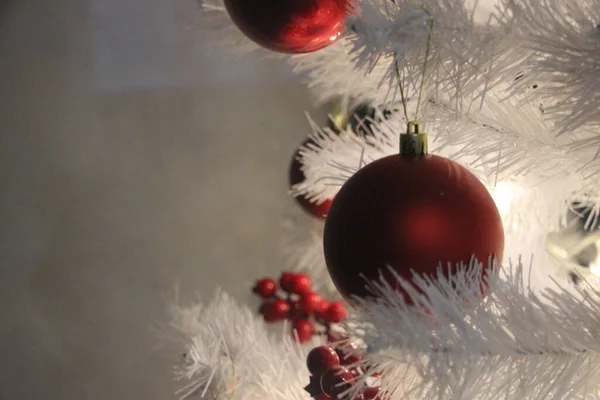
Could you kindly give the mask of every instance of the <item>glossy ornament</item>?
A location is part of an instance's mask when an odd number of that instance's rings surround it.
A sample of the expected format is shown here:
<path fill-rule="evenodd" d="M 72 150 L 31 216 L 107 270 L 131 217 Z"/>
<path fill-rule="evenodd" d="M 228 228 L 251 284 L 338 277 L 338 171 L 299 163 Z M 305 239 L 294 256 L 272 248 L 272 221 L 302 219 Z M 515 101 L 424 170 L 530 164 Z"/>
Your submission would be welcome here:
<path fill-rule="evenodd" d="M 309 53 L 331 45 L 342 35 L 345 29 L 345 20 L 347 13 L 348 3 L 344 0 L 225 0 L 224 4 L 232 20 L 241 31 L 250 39 L 262 47 L 273 51 L 285 53 Z"/>
<path fill-rule="evenodd" d="M 308 213 L 319 219 L 324 219 L 326 218 L 332 203 L 334 199 L 328 199 L 318 204 L 315 202 L 309 200 L 301 195 L 294 198 L 300 206 Z M 290 187 L 302 182 L 306 179 L 306 178 L 302 170 L 302 164 L 300 161 L 299 148 L 293 156 L 289 171 L 289 183 Z M 310 142 L 310 138 L 303 143 L 301 147 Z"/>
<path fill-rule="evenodd" d="M 401 135 L 402 143 L 400 153 L 377 160 L 360 170 L 346 182 L 337 195 L 327 218 L 324 233 L 324 248 L 326 263 L 333 282 L 344 297 L 351 301 L 352 296 L 367 297 L 371 294 L 365 281 L 378 281 L 381 274 L 390 285 L 400 292 L 401 288 L 389 270 L 388 265 L 404 280 L 410 281 L 414 273 L 431 276 L 436 274 L 440 261 L 444 266 L 443 272 L 450 275 L 461 261 L 468 265 L 473 255 L 483 264 L 484 273 L 494 266 L 487 260 L 495 255 L 499 263 L 503 256 L 504 235 L 501 217 L 493 200 L 485 186 L 469 171 L 453 161 L 427 153 L 427 140 L 416 126 L 414 132 Z M 409 297 L 405 294 L 405 301 L 411 305 Z"/>
<path fill-rule="evenodd" d="M 332 348 L 328 346 L 320 346 L 315 348 L 310 351 L 307 357 L 307 366 L 309 371 L 311 375 L 319 377 L 329 369 L 335 366 L 340 365 L 340 361 L 338 353 Z"/>

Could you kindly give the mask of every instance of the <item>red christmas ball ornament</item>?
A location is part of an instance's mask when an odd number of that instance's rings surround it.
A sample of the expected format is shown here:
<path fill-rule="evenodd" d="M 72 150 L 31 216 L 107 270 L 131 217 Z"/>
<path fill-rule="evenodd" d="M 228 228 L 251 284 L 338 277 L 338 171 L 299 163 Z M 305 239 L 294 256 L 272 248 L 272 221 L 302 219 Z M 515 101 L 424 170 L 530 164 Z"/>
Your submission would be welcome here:
<path fill-rule="evenodd" d="M 301 195 L 295 197 L 296 202 L 308 213 L 320 219 L 324 219 L 326 218 L 332 203 L 334 199 L 328 199 L 318 204 Z M 300 160 L 299 150 L 297 150 L 292 159 L 289 171 L 289 183 L 290 187 L 302 182 L 306 179 L 306 178 L 302 169 L 302 164 Z M 302 145 L 310 143 L 312 139 L 307 139 Z"/>
<path fill-rule="evenodd" d="M 263 278 L 258 281 L 254 287 L 253 290 L 254 293 L 264 298 L 270 298 L 276 293 L 277 287 L 276 283 L 273 279 L 269 278 Z"/>
<path fill-rule="evenodd" d="M 247 37 L 263 47 L 273 51 L 287 53 L 306 53 L 313 52 L 332 44 L 341 36 L 345 29 L 345 19 L 347 15 L 348 3 L 344 0 L 225 0 L 224 4 L 232 20 Z"/>
<path fill-rule="evenodd" d="M 483 264 L 484 273 L 492 272 L 493 264 L 487 261 L 494 255 L 500 264 L 504 248 L 504 234 L 501 217 L 493 200 L 486 188 L 471 172 L 453 161 L 434 155 L 427 155 L 427 136 L 420 132 L 418 124 L 410 123 L 408 133 L 401 135 L 400 154 L 382 158 L 364 167 L 348 180 L 336 196 L 326 221 L 324 235 L 324 250 L 327 267 L 333 281 L 340 293 L 350 301 L 352 296 L 364 298 L 372 295 L 366 285 L 367 281 L 378 281 L 381 274 L 392 287 L 402 293 L 402 289 L 388 269 L 389 266 L 403 279 L 410 281 L 414 273 L 431 276 L 437 274 L 439 264 L 443 263 L 442 273 L 452 274 L 461 262 L 468 265 L 473 255 Z M 406 304 L 411 304 L 410 298 L 404 293 Z M 482 292 L 486 285 L 482 282 Z"/>
<path fill-rule="evenodd" d="M 311 375 L 319 377 L 320 376 L 329 369 L 335 366 L 340 365 L 340 361 L 339 356 L 336 351 L 332 348 L 327 346 L 320 346 L 315 348 L 310 351 L 307 357 L 307 366 L 309 371 Z"/>
<path fill-rule="evenodd" d="M 300 343 L 304 343 L 310 341 L 313 336 L 314 330 L 314 326 L 312 322 L 305 319 L 302 319 L 294 321 L 293 326 L 293 332 L 297 338 Z"/>

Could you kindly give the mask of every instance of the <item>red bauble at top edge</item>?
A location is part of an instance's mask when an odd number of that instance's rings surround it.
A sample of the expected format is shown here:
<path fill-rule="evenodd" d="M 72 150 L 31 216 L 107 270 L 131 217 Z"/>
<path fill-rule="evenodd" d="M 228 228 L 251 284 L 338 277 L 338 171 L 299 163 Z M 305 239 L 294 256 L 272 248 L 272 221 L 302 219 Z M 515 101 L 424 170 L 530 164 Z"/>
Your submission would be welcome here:
<path fill-rule="evenodd" d="M 492 267 L 487 261 L 494 255 L 500 264 L 503 255 L 504 233 L 501 218 L 494 202 L 485 186 L 469 171 L 453 161 L 434 155 L 411 157 L 394 155 L 372 162 L 352 176 L 337 194 L 329 212 L 324 231 L 324 250 L 327 267 L 334 283 L 342 295 L 350 300 L 353 295 L 364 298 L 372 295 L 366 285 L 367 281 L 379 281 L 380 275 L 398 290 L 399 286 L 390 271 L 391 266 L 402 279 L 411 281 L 414 273 L 432 276 L 436 274 L 440 261 L 444 266 L 444 270 L 451 275 L 459 262 L 468 264 L 473 254 L 483 265 L 485 273 Z M 405 301 L 411 305 L 410 299 L 405 294 Z"/>
<path fill-rule="evenodd" d="M 273 51 L 287 53 L 304 53 L 313 52 L 332 44 L 341 36 L 345 29 L 345 20 L 349 4 L 344 0 L 225 0 L 224 3 L 231 18 L 236 25 L 247 37 L 261 46 Z"/>

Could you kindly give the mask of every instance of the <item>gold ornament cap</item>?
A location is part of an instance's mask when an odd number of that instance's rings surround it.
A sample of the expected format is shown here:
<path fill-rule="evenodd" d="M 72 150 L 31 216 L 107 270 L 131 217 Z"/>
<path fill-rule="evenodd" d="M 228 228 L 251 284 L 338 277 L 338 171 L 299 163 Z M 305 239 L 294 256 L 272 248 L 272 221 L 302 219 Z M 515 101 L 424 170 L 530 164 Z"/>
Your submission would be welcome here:
<path fill-rule="evenodd" d="M 406 157 L 414 157 L 423 156 L 428 154 L 428 141 L 427 134 L 420 131 L 420 124 L 416 121 L 410 121 L 407 125 L 407 129 L 406 133 L 400 135 L 400 155 Z"/>

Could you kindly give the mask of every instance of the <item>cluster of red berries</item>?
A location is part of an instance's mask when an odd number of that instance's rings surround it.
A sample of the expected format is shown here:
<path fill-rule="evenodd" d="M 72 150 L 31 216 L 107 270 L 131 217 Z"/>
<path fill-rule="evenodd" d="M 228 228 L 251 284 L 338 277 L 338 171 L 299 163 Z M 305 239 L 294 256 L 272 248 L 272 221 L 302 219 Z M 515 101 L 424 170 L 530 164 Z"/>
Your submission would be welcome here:
<path fill-rule="evenodd" d="M 259 279 L 252 291 L 264 299 L 259 311 L 267 322 L 275 322 L 287 319 L 292 321 L 292 335 L 301 343 L 309 341 L 314 335 L 331 334 L 331 324 L 338 323 L 347 317 L 347 312 L 344 303 L 340 301 L 329 301 L 312 290 L 312 280 L 305 274 L 288 272 L 284 272 L 279 279 L 279 289 L 275 280 L 268 278 Z M 321 330 L 316 329 L 315 323 L 319 324 L 324 328 Z"/>
<path fill-rule="evenodd" d="M 339 399 L 343 398 L 346 400 L 384 400 L 380 392 L 380 388 L 376 386 L 363 388 L 359 393 L 352 395 L 344 393 L 350 390 L 353 383 L 365 372 L 361 363 L 361 359 L 360 355 L 356 353 L 356 346 L 350 343 L 346 343 L 335 348 L 327 346 L 320 346 L 311 350 L 307 357 L 307 366 L 311 375 L 309 384 L 304 388 L 315 400 Z"/>

